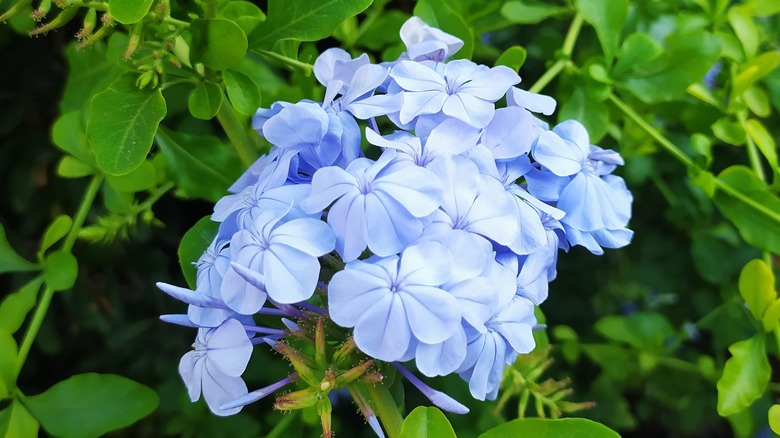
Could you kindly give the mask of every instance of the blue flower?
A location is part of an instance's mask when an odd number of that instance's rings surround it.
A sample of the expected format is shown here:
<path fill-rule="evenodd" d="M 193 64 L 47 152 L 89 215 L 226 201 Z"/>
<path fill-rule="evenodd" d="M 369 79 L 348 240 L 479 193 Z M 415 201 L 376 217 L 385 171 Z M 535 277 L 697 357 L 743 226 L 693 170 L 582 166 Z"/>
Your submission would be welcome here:
<path fill-rule="evenodd" d="M 530 152 L 531 148 L 545 128 L 544 124 L 522 108 L 514 107 L 497 109 L 492 119 L 483 131 L 480 144 L 490 150 L 495 160 L 510 160 Z"/>
<path fill-rule="evenodd" d="M 250 314 L 257 312 L 265 302 L 266 294 L 276 302 L 288 304 L 303 301 L 311 297 L 317 284 L 320 268 L 317 258 L 333 250 L 335 245 L 335 238 L 330 228 L 320 220 L 305 218 L 286 220 L 284 213 L 269 211 L 260 215 L 249 229 L 242 229 L 233 236 L 230 243 L 231 259 L 234 263 L 246 267 L 246 271 L 238 272 L 232 267 L 225 276 L 221 292 L 224 300 L 231 308 L 241 313 Z M 247 281 L 246 277 L 255 278 L 255 282 Z"/>
<path fill-rule="evenodd" d="M 436 242 L 427 241 L 408 247 L 400 256 L 351 261 L 344 270 L 335 273 L 328 287 L 328 300 L 330 315 L 334 322 L 344 327 L 354 327 L 354 337 L 358 348 L 370 356 L 384 361 L 395 361 L 403 358 L 415 341 L 435 344 L 448 339 L 459 325 L 462 316 L 456 297 L 439 287 L 448 280 L 451 272 L 452 256 L 444 246 Z"/>
<path fill-rule="evenodd" d="M 473 329 L 468 330 L 469 343 L 467 349 L 467 356 L 457 373 L 465 380 L 469 382 L 469 388 L 473 397 L 480 400 L 495 399 L 501 382 L 505 366 L 514 362 L 517 354 L 530 352 L 535 346 L 532 331 L 536 323 L 536 319 L 533 312 L 533 303 L 523 297 L 515 297 L 508 305 L 494 316 L 486 325 L 487 331 L 483 333 Z"/>
<path fill-rule="evenodd" d="M 416 166 L 387 168 L 395 155 L 394 150 L 387 150 L 376 163 L 366 158 L 356 159 L 345 170 L 337 167 L 326 167 L 317 171 L 312 180 L 312 191 L 310 197 L 303 201 L 303 210 L 309 212 L 321 211 L 333 202 L 327 214 L 327 221 L 335 233 L 337 250 L 345 262 L 357 259 L 367 246 L 375 255 L 388 256 L 400 252 L 403 248 L 421 235 L 423 227 L 422 219 L 437 209 L 441 198 L 441 183 L 434 173 Z"/>
<path fill-rule="evenodd" d="M 400 30 L 400 38 L 406 46 L 407 50 L 405 58 L 415 61 L 423 61 L 428 60 L 436 62 L 442 62 L 462 48 L 464 44 L 462 40 L 452 35 L 446 33 L 436 28 L 431 27 L 418 17 L 410 17 L 402 26 Z"/>
<path fill-rule="evenodd" d="M 202 394 L 212 412 L 219 416 L 231 415 L 241 410 L 240 407 L 222 411 L 221 406 L 247 393 L 247 386 L 240 377 L 245 370 L 251 355 L 253 346 L 241 323 L 234 319 L 229 319 L 217 328 L 200 329 L 193 345 L 194 350 L 185 354 L 180 361 L 179 372 L 188 390 L 190 397 L 193 402 L 198 400 Z"/>
<path fill-rule="evenodd" d="M 485 237 L 501 245 L 508 245 L 515 241 L 518 231 L 517 212 L 514 199 L 497 180 L 481 174 L 476 164 L 465 157 L 455 156 L 448 158 L 436 160 L 430 165 L 430 169 L 438 175 L 444 183 L 445 190 L 441 207 L 434 216 L 433 221 L 449 228 L 465 230 Z"/>
<path fill-rule="evenodd" d="M 430 130 L 426 139 L 404 131 L 397 131 L 390 135 L 382 137 L 374 131 L 369 129 L 366 130 L 366 138 L 372 144 L 385 148 L 395 149 L 397 153 L 394 160 L 408 161 L 418 166 L 425 167 L 436 158 L 456 155 L 466 152 L 475 146 L 480 134 L 479 130 L 457 119 L 448 119 Z"/>
<path fill-rule="evenodd" d="M 494 102 L 501 98 L 512 85 L 520 81 L 519 76 L 512 70 L 504 66 L 489 68 L 479 65 L 467 60 L 457 60 L 445 64 L 437 70 L 412 61 L 401 61 L 391 68 L 390 75 L 403 95 L 403 106 L 400 111 L 399 120 L 401 124 L 407 124 L 419 115 L 443 113 L 448 116 L 462 120 L 477 128 L 483 128 L 490 122 L 495 111 Z"/>
<path fill-rule="evenodd" d="M 630 241 L 631 231 L 624 229 L 630 219 L 632 197 L 619 177 L 608 175 L 618 165 L 624 163 L 616 152 L 591 147 L 587 132 L 582 125 L 570 119 L 558 125 L 552 130 L 542 134 L 533 149 L 534 159 L 542 165 L 547 172 L 539 172 L 530 176 L 530 180 L 535 180 L 529 187 L 547 186 L 560 190 L 557 196 L 557 207 L 567 213 L 561 220 L 565 227 L 572 243 L 584 245 L 594 252 L 602 251 L 597 243 L 602 242 L 608 247 L 623 246 Z M 550 198 L 555 197 L 555 193 L 547 193 L 543 196 Z M 569 234 L 569 229 L 576 230 Z"/>

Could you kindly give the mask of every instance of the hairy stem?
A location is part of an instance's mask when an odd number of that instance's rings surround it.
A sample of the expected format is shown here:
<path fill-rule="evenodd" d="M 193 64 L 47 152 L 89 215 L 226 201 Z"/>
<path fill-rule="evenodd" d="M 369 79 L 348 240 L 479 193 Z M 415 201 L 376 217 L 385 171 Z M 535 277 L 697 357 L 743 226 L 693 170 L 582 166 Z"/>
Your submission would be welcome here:
<path fill-rule="evenodd" d="M 403 417 L 387 387 L 380 383 L 377 384 L 366 384 L 365 387 L 368 391 L 370 398 L 370 402 L 374 410 L 384 427 L 390 438 L 399 438 L 403 422 Z"/>

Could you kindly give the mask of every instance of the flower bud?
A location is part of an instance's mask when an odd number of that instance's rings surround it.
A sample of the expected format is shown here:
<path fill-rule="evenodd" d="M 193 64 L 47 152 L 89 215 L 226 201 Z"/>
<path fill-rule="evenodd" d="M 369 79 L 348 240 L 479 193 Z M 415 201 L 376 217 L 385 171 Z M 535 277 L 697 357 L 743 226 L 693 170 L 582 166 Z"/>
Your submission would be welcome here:
<path fill-rule="evenodd" d="M 321 397 L 317 404 L 317 410 L 320 417 L 323 431 L 323 438 L 331 438 L 332 436 L 331 418 L 332 406 L 330 400 L 326 397 Z"/>
<path fill-rule="evenodd" d="M 321 381 L 314 374 L 313 369 L 315 365 L 311 358 L 304 355 L 291 347 L 284 342 L 277 342 L 274 346 L 275 350 L 283 355 L 292 365 L 298 373 L 299 377 L 312 387 L 319 387 Z"/>
<path fill-rule="evenodd" d="M 76 14 L 78 11 L 78 7 L 69 7 L 63 10 L 53 19 L 47 23 L 37 28 L 30 31 L 29 34 L 31 36 L 41 34 L 61 27 L 68 23 Z M 0 21 L 4 20 L 3 16 L 0 16 Z"/>
<path fill-rule="evenodd" d="M 52 4 L 52 0 L 42 0 L 39 5 L 38 8 L 31 13 L 31 17 L 34 21 L 39 22 L 44 19 L 49 12 L 51 8 Z"/>
<path fill-rule="evenodd" d="M 75 37 L 80 40 L 87 38 L 91 34 L 95 28 L 97 21 L 97 11 L 94 9 L 89 9 L 86 14 L 84 19 L 82 28 L 78 32 Z"/>
<path fill-rule="evenodd" d="M 308 389 L 301 390 L 278 396 L 274 404 L 274 408 L 278 410 L 291 410 L 307 408 L 315 405 L 320 398 L 319 393 L 316 388 L 306 388 Z"/>
<path fill-rule="evenodd" d="M 334 364 L 339 365 L 343 363 L 351 354 L 352 352 L 356 350 L 356 345 L 353 337 L 349 337 L 340 347 L 333 355 L 332 360 Z"/>
<path fill-rule="evenodd" d="M 0 15 L 0 22 L 4 22 L 18 13 L 24 10 L 31 2 L 31 0 L 23 0 L 15 3 L 9 10 L 4 13 Z"/>
<path fill-rule="evenodd" d="M 367 360 L 347 371 L 338 376 L 337 381 L 337 385 L 340 387 L 344 385 L 348 384 L 354 381 L 364 375 L 373 364 L 373 360 Z"/>

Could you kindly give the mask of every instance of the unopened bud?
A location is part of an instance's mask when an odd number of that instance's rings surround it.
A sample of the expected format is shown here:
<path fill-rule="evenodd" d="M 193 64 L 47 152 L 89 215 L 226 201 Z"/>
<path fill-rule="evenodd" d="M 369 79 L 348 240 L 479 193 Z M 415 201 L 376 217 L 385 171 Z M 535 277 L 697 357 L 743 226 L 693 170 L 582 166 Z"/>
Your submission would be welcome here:
<path fill-rule="evenodd" d="M 32 0 L 22 0 L 16 2 L 11 8 L 4 13 L 0 15 L 0 23 L 5 21 L 26 9 L 30 4 Z"/>
<path fill-rule="evenodd" d="M 330 400 L 326 397 L 322 397 L 317 404 L 317 410 L 320 417 L 323 431 L 323 438 L 332 438 L 333 434 L 332 435 L 331 418 L 332 406 Z"/>
<path fill-rule="evenodd" d="M 76 45 L 76 49 L 81 49 L 91 45 L 101 40 L 109 35 L 113 30 L 113 28 L 104 24 L 98 31 L 90 35 L 80 43 Z M 152 87 L 156 87 L 156 78 L 154 78 L 155 83 Z"/>
<path fill-rule="evenodd" d="M 278 396 L 274 404 L 274 408 L 278 410 L 290 410 L 301 409 L 313 406 L 316 404 L 320 397 L 316 388 L 306 388 L 308 389 L 301 390 Z"/>
<path fill-rule="evenodd" d="M 129 59 L 133 54 L 140 44 L 142 39 L 143 31 L 143 22 L 139 22 L 134 24 L 132 28 L 130 33 L 130 37 L 128 45 L 124 53 L 124 58 Z"/>
<path fill-rule="evenodd" d="M 334 354 L 332 359 L 334 363 L 338 365 L 342 363 L 350 356 L 352 352 L 356 350 L 356 345 L 353 337 L 349 337 L 340 347 Z"/>
<path fill-rule="evenodd" d="M 292 365 L 298 373 L 299 377 L 312 387 L 318 387 L 320 383 L 320 379 L 315 376 L 312 369 L 315 365 L 311 358 L 304 355 L 291 347 L 284 342 L 277 342 L 274 347 L 275 350 L 284 356 Z"/>
<path fill-rule="evenodd" d="M 31 17 L 34 21 L 39 22 L 44 19 L 49 12 L 51 8 L 52 4 L 52 0 L 42 0 L 39 5 L 38 8 L 31 13 Z"/>
<path fill-rule="evenodd" d="M 327 367 L 326 348 L 325 338 L 324 319 L 323 317 L 319 317 L 316 324 L 315 331 L 315 361 L 321 369 Z"/>
<path fill-rule="evenodd" d="M 78 7 L 70 7 L 63 10 L 53 19 L 47 23 L 38 27 L 38 28 L 31 30 L 29 33 L 30 36 L 41 34 L 61 27 L 68 23 L 76 14 L 78 11 Z M 4 19 L 0 16 L 0 22 Z"/>
<path fill-rule="evenodd" d="M 153 79 L 156 78 L 156 72 L 149 70 L 139 76 L 136 81 L 136 88 L 143 89 L 150 85 Z"/>
<path fill-rule="evenodd" d="M 76 35 L 76 38 L 80 40 L 87 38 L 93 31 L 95 29 L 97 21 L 97 11 L 94 9 L 89 9 L 86 14 L 83 22 L 83 26 Z"/>
<path fill-rule="evenodd" d="M 382 374 L 378 372 L 369 372 L 371 373 L 366 373 L 361 376 L 360 376 L 359 380 L 360 382 L 369 383 L 381 383 L 384 378 Z"/>
<path fill-rule="evenodd" d="M 348 384 L 356 380 L 366 373 L 373 364 L 373 360 L 368 360 L 363 362 L 349 370 L 341 374 L 337 378 L 337 385 L 340 387 L 344 385 Z"/>

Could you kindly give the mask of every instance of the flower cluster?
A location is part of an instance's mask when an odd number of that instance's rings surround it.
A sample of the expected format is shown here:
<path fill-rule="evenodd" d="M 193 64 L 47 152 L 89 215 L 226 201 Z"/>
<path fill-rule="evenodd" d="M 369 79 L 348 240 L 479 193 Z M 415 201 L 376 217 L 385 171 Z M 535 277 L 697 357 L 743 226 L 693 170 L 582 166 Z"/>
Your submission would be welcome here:
<path fill-rule="evenodd" d="M 212 220 L 220 222 L 219 232 L 198 263 L 196 290 L 160 284 L 162 290 L 190 304 L 187 315 L 163 317 L 168 321 L 199 328 L 194 350 L 183 357 L 179 369 L 194 401 L 202 393 L 213 412 L 224 416 L 308 373 L 303 365 L 277 385 L 250 393 L 241 378 L 255 344 L 271 345 L 288 358 L 295 355 L 285 341 L 315 316 L 341 327 L 360 354 L 394 365 L 414 383 L 422 383 L 399 363 L 414 360 L 417 370 L 428 377 L 458 373 L 476 399 L 496 398 L 504 367 L 534 348 L 535 307 L 547 298 L 548 283 L 556 277 L 557 250 L 580 244 L 595 254 L 629 244 L 633 232 L 627 229 L 632 198 L 622 179 L 611 172 L 624 162 L 618 153 L 591 145 L 585 128 L 573 119 L 551 128 L 536 114 L 551 115 L 556 104 L 552 98 L 517 89 L 521 77 L 505 65 L 491 68 L 462 59 L 447 61 L 464 43 L 414 17 L 400 29 L 407 51 L 395 62 L 373 65 L 365 54 L 354 59 L 342 49 L 327 49 L 314 63 L 315 78 L 326 88 L 324 101 L 278 102 L 255 113 L 252 126 L 274 146 L 230 188 L 230 193 L 216 204 Z M 463 407 L 429 388 L 436 404 L 460 412 Z M 268 327 L 256 324 L 257 315 L 276 316 L 279 322 Z M 506 97 L 506 107 L 496 108 L 496 102 Z"/>

